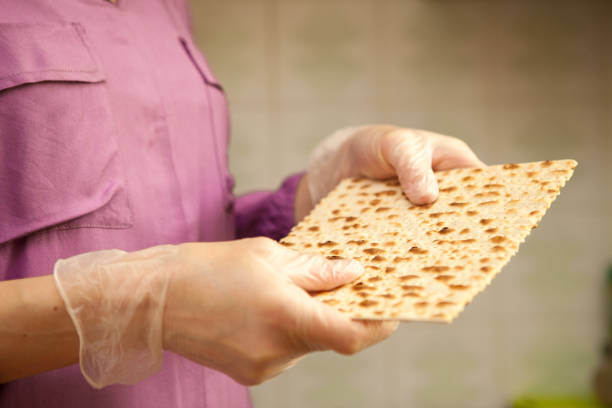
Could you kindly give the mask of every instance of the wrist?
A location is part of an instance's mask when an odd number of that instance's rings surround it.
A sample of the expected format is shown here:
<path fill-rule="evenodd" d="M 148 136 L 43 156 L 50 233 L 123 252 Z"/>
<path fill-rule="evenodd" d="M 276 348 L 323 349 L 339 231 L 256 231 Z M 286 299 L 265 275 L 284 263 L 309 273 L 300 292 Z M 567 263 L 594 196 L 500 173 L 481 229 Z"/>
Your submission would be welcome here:
<path fill-rule="evenodd" d="M 307 188 L 311 201 L 312 206 L 316 205 L 328 192 L 332 190 L 339 181 L 350 174 L 353 166 L 352 166 L 350 154 L 350 139 L 363 127 L 351 127 L 338 130 L 318 144 L 311 154 L 309 160 L 307 168 Z"/>
<path fill-rule="evenodd" d="M 312 209 L 314 206 L 311 198 L 310 193 L 308 186 L 308 175 L 304 174 L 300 180 L 297 187 L 295 195 L 294 204 L 294 220 L 295 224 L 299 223 Z"/>
<path fill-rule="evenodd" d="M 228 292 L 220 287 L 220 282 L 231 277 L 218 275 L 228 273 L 223 265 L 236 264 L 244 255 L 230 242 L 217 242 L 215 243 L 186 243 L 177 246 L 177 253 L 173 261 L 173 271 L 168 286 L 163 314 L 162 345 L 164 349 L 201 363 L 203 362 L 189 353 L 193 349 L 202 349 L 216 341 L 219 337 L 226 334 L 217 330 L 219 326 L 224 327 L 224 314 L 228 311 L 218 307 L 227 302 Z M 238 298 L 231 301 L 232 307 L 242 307 L 238 306 L 242 300 Z"/>
<path fill-rule="evenodd" d="M 114 383 L 133 384 L 151 375 L 161 367 L 162 351 L 162 319 L 168 284 L 173 269 L 176 250 L 174 246 L 161 246 L 130 253 L 114 250 L 87 253 L 57 262 L 54 271 L 57 286 L 73 321 L 80 339 L 80 364 L 83 375 L 94 388 L 100 388 Z"/>
<path fill-rule="evenodd" d="M 193 320 L 193 309 L 197 307 L 191 301 L 205 295 L 201 293 L 192 293 L 194 289 L 193 275 L 194 271 L 199 279 L 208 274 L 200 267 L 192 267 L 202 263 L 201 257 L 206 256 L 206 266 L 214 265 L 216 257 L 223 256 L 222 248 L 210 248 L 211 245 L 221 245 L 206 243 L 184 243 L 176 246 L 176 252 L 172 261 L 172 272 L 168 281 L 162 318 L 162 330 L 161 337 L 163 349 L 181 354 L 183 338 L 188 335 L 189 331 L 197 328 Z M 207 286 L 213 287 L 215 282 L 211 280 Z"/>

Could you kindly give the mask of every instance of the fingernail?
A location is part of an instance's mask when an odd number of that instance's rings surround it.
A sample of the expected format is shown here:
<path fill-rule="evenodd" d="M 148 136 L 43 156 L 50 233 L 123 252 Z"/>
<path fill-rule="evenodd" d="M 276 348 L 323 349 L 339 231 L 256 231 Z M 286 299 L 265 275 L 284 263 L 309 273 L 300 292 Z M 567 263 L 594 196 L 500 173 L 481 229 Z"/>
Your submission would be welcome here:
<path fill-rule="evenodd" d="M 348 278 L 356 279 L 363 274 L 364 270 L 362 265 L 358 261 L 350 259 L 341 260 L 337 261 L 337 265 L 334 269 L 338 272 L 344 275 Z"/>
<path fill-rule="evenodd" d="M 429 203 L 433 201 L 437 198 L 439 192 L 438 189 L 437 182 L 433 173 L 427 173 L 424 174 L 415 181 L 414 184 L 408 187 L 405 192 L 408 198 L 412 200 L 416 204 L 420 205 Z"/>
<path fill-rule="evenodd" d="M 425 195 L 426 195 L 431 199 L 429 200 L 434 200 L 437 196 L 439 192 L 438 189 L 437 181 L 434 174 L 430 172 L 428 172 L 426 178 L 426 184 L 424 187 Z"/>

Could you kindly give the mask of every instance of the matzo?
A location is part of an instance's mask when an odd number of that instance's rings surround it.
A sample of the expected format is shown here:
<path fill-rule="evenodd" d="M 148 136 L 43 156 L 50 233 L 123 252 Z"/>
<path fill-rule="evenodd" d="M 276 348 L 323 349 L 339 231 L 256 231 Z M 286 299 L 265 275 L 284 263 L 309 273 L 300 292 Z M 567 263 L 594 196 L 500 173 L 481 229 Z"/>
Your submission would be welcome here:
<path fill-rule="evenodd" d="M 323 254 L 330 258 L 351 258 L 361 261 L 366 271 L 357 281 L 332 290 L 314 294 L 316 298 L 355 318 L 450 322 L 493 278 L 517 251 L 519 246 L 540 220 L 573 172 L 577 162 L 571 160 L 516 164 L 497 165 L 479 169 L 459 169 L 436 172 L 440 193 L 436 203 L 415 207 L 403 194 L 397 179 L 379 181 L 364 179 L 345 179 L 317 205 L 305 219 L 293 228 L 289 235 L 281 240 L 282 244 L 301 252 Z"/>

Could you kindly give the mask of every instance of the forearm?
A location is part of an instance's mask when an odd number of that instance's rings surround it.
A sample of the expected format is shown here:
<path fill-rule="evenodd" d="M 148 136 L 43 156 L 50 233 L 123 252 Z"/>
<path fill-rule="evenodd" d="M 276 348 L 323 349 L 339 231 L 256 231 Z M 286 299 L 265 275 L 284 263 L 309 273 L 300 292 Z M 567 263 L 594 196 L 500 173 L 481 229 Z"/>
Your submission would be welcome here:
<path fill-rule="evenodd" d="M 13 380 L 77 363 L 79 352 L 79 338 L 51 274 L 43 277 L 22 279 L 0 282 L 0 384 Z"/>

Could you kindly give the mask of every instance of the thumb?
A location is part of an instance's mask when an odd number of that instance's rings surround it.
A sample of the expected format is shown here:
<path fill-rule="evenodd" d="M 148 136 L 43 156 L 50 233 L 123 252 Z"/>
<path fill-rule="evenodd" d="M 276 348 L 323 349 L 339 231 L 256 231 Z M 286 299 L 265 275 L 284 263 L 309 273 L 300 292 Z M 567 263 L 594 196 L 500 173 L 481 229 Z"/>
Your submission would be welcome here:
<path fill-rule="evenodd" d="M 357 261 L 348 259 L 330 260 L 323 256 L 294 253 L 285 265 L 285 270 L 288 276 L 294 284 L 308 291 L 328 290 L 357 279 L 364 271 L 363 266 Z"/>
<path fill-rule="evenodd" d="M 319 302 L 310 297 L 305 318 L 299 320 L 301 324 L 297 327 L 297 333 L 309 350 L 325 350 L 330 349 L 343 354 L 353 354 L 365 348 L 381 341 L 391 335 L 398 325 L 398 321 L 354 320 L 329 306 Z"/>
<path fill-rule="evenodd" d="M 383 153 L 394 168 L 397 174 L 405 194 L 410 201 L 418 205 L 430 203 L 436 200 L 439 193 L 436 179 L 432 167 L 432 160 L 433 150 L 427 136 L 417 131 L 399 130 L 387 133 L 383 143 Z"/>

